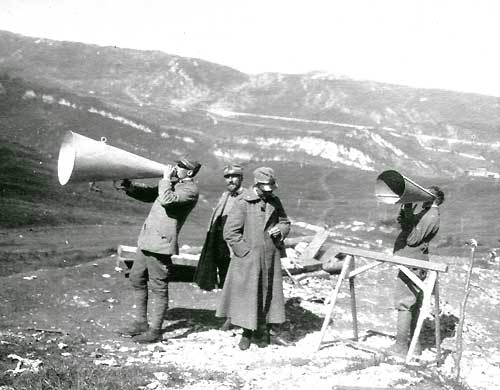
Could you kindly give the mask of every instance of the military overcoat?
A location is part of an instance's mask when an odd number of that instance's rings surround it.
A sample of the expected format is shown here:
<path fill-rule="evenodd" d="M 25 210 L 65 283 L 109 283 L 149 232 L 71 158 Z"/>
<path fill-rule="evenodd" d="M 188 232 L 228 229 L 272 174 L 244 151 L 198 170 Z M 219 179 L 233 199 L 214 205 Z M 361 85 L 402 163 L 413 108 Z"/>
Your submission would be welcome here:
<path fill-rule="evenodd" d="M 220 317 L 230 317 L 232 324 L 248 329 L 257 329 L 259 322 L 272 323 L 283 323 L 285 319 L 284 296 L 283 292 L 282 279 L 281 257 L 285 256 L 283 241 L 290 231 L 290 223 L 279 198 L 273 195 L 266 203 L 258 197 L 253 188 L 245 190 L 237 199 L 226 222 L 224 229 L 224 238 L 231 248 L 233 254 L 216 315 Z M 281 237 L 277 239 L 272 239 L 267 231 L 276 225 L 281 232 Z"/>
<path fill-rule="evenodd" d="M 226 270 L 230 261 L 230 255 L 229 250 L 221 251 L 221 247 L 226 245 L 224 241 L 222 235 L 216 230 L 222 228 L 225 223 L 223 220 L 223 212 L 228 200 L 230 193 L 225 191 L 220 198 L 212 213 L 206 236 L 197 266 L 194 278 L 195 283 L 202 289 L 209 291 L 219 286 L 218 274 L 217 269 L 219 264 L 224 263 Z"/>

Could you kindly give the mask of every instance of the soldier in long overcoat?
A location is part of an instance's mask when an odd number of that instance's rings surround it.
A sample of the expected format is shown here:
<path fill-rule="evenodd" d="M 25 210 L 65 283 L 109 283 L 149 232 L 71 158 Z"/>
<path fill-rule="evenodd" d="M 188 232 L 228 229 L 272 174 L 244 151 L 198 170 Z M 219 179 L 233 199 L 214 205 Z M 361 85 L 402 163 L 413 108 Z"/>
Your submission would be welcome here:
<path fill-rule="evenodd" d="M 282 324 L 285 320 L 285 311 L 282 278 L 281 257 L 286 256 L 283 241 L 290 231 L 290 224 L 280 199 L 272 193 L 276 186 L 273 169 L 265 167 L 254 170 L 255 185 L 247 189 L 238 197 L 231 213 L 228 217 L 224 230 L 224 237 L 231 248 L 233 253 L 226 280 L 216 314 L 219 317 L 230 317 L 232 324 L 243 328 L 243 334 L 239 344 L 240 349 L 244 350 L 249 348 L 253 336 L 262 329 L 267 333 L 262 337 L 269 339 L 269 324 Z"/>
<path fill-rule="evenodd" d="M 195 283 L 202 289 L 209 291 L 214 289 L 223 287 L 229 265 L 231 256 L 229 247 L 223 237 L 223 231 L 228 215 L 230 214 L 237 197 L 243 192 L 242 184 L 243 178 L 243 169 L 239 164 L 233 163 L 225 166 L 223 172 L 227 190 L 223 192 L 219 200 L 212 213 L 207 233 L 197 266 L 194 278 Z"/>

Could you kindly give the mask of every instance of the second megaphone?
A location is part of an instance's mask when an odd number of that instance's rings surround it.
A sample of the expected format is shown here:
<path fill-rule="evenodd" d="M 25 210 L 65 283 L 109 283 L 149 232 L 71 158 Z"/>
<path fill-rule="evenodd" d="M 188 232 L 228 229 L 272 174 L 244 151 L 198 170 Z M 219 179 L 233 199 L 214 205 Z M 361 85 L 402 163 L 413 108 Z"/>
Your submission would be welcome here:
<path fill-rule="evenodd" d="M 387 204 L 398 204 L 431 201 L 435 199 L 435 195 L 431 192 L 405 176 L 394 170 L 388 170 L 381 173 L 377 178 L 375 188 L 375 195 L 378 201 Z"/>
<path fill-rule="evenodd" d="M 165 165 L 106 144 L 105 139 L 98 141 L 92 139 L 70 131 L 65 134 L 64 139 L 59 151 L 58 166 L 58 177 L 61 185 L 66 185 L 69 181 L 74 182 L 116 180 L 127 178 L 132 179 L 162 177 L 165 167 Z"/>

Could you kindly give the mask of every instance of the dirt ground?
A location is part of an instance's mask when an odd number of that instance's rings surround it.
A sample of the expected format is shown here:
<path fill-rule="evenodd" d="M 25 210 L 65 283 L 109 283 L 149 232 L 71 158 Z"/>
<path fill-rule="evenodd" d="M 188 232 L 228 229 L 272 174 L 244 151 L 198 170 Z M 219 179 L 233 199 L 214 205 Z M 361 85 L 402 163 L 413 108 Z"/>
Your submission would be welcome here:
<path fill-rule="evenodd" d="M 372 388 L 421 388 L 426 389 L 453 388 L 453 368 L 454 333 L 465 272 L 465 259 L 439 259 L 450 264 L 450 271 L 441 278 L 443 349 L 446 360 L 442 366 L 436 367 L 432 320 L 427 320 L 423 333 L 429 337 L 421 358 L 409 365 L 397 360 L 383 359 L 379 354 L 366 351 L 383 349 L 393 342 L 396 314 L 392 308 L 391 293 L 395 270 L 385 266 L 357 280 L 358 318 L 362 342 L 354 347 L 342 341 L 352 336 L 352 328 L 348 288 L 343 286 L 331 324 L 325 338 L 326 344 L 317 352 L 320 330 L 327 308 L 326 303 L 337 278 L 327 279 L 310 278 L 303 280 L 301 287 L 285 281 L 287 323 L 284 327 L 288 338 L 295 344 L 291 347 L 273 346 L 262 348 L 252 345 L 248 351 L 241 352 L 236 346 L 241 332 L 237 329 L 224 332 L 219 330 L 222 320 L 215 317 L 215 309 L 220 292 L 204 292 L 191 283 L 170 283 L 170 307 L 164 323 L 164 342 L 147 346 L 135 345 L 130 340 L 116 335 L 115 330 L 131 319 L 131 308 L 129 281 L 117 267 L 117 257 L 113 254 L 86 262 L 85 253 L 69 267 L 64 261 L 67 236 L 79 237 L 82 241 L 72 243 L 74 249 L 84 248 L 93 234 L 81 226 L 73 230 L 20 232 L 16 231 L 2 232 L 2 251 L 13 250 L 35 253 L 46 248 L 54 251 L 62 263 L 37 267 L 32 265 L 25 271 L 0 277 L 0 335 L 18 335 L 44 331 L 82 340 L 78 348 L 61 349 L 61 355 L 70 360 L 82 356 L 95 359 L 95 363 L 115 367 L 142 365 L 162 367 L 171 364 L 185 368 L 187 376 L 192 369 L 211 370 L 219 375 L 203 383 L 187 378 L 185 389 L 301 389 L 306 388 L 327 389 L 345 386 Z M 490 309 L 500 302 L 498 283 L 500 271 L 496 268 L 475 270 L 476 289 L 471 294 L 465 325 L 462 382 L 474 389 L 497 389 L 500 375 L 499 325 L 500 315 Z M 124 240 L 124 229 L 117 226 L 115 231 L 100 235 L 93 249 L 114 247 L 117 243 L 134 245 L 135 232 L 132 228 L 128 239 Z M 150 383 L 150 388 L 162 389 L 168 387 L 169 378 L 160 376 Z"/>

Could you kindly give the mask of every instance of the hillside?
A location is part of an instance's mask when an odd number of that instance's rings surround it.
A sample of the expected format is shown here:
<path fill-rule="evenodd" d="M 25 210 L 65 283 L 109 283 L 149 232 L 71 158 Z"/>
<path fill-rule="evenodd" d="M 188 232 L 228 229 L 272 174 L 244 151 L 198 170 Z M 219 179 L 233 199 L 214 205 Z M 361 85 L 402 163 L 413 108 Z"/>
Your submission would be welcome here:
<path fill-rule="evenodd" d="M 208 152 L 219 160 L 235 157 L 244 161 L 272 159 L 283 161 L 294 161 L 335 167 L 348 166 L 376 172 L 391 166 L 412 175 L 457 176 L 472 168 L 483 167 L 494 172 L 498 171 L 496 164 L 500 156 L 499 117 L 500 98 L 446 91 L 418 89 L 388 84 L 337 78 L 327 74 L 286 75 L 273 73 L 246 75 L 233 69 L 201 60 L 174 56 L 159 52 L 141 51 L 32 38 L 0 31 L 0 67 L 11 74 L 86 98 L 98 99 L 107 108 L 148 127 L 155 133 L 170 134 L 176 130 L 189 139 L 195 149 Z M 148 142 L 147 149 L 155 143 Z"/>
<path fill-rule="evenodd" d="M 323 74 L 289 75 L 267 74 L 247 76 L 226 67 L 193 59 L 184 59 L 155 52 L 142 52 L 23 37 L 0 31 L 0 113 L 0 134 L 3 150 L 2 165 L 11 169 L 2 170 L 2 224 L 6 228 L 44 225 L 113 223 L 140 224 L 148 206 L 135 203 L 116 193 L 109 183 L 99 184 L 103 193 L 89 192 L 86 184 L 72 184 L 61 188 L 55 178 L 57 153 L 64 133 L 71 130 L 95 139 L 106 136 L 111 145 L 163 163 L 169 162 L 186 153 L 196 156 L 204 164 L 199 176 L 202 198 L 192 217 L 193 229 L 188 235 L 202 237 L 196 230 L 206 225 L 211 208 L 224 185 L 219 173 L 226 160 L 242 161 L 247 172 L 262 164 L 274 167 L 278 173 L 281 194 L 291 218 L 328 225 L 357 244 L 357 240 L 369 240 L 372 246 L 391 246 L 395 233 L 394 219 L 398 209 L 378 205 L 373 196 L 374 179 L 384 169 L 395 168 L 424 185 L 441 184 L 448 196 L 442 212 L 442 230 L 435 244 L 441 253 L 462 253 L 464 241 L 474 236 L 480 241 L 482 255 L 499 245 L 496 232 L 490 228 L 500 217 L 496 208 L 486 207 L 496 202 L 496 182 L 465 177 L 463 171 L 474 166 L 494 167 L 500 143 L 496 113 L 498 98 L 444 91 L 420 90 L 378 83 L 332 78 Z M 129 84 L 145 91 L 139 103 L 126 94 Z M 155 72 L 161 73 L 167 92 L 149 88 L 157 82 Z M 196 96 L 198 88 L 212 92 Z M 178 65 L 171 67 L 164 65 L 174 59 Z M 179 95 L 185 98 L 183 105 L 177 104 Z M 112 71 L 112 61 L 122 64 Z M 478 128 L 472 141 L 471 128 Z M 182 83 L 177 78 L 181 72 L 185 78 Z"/>

